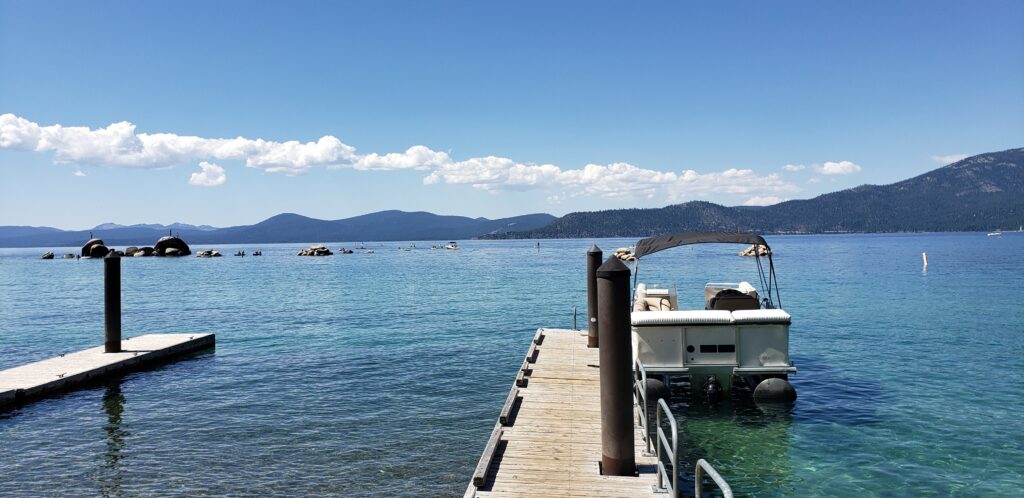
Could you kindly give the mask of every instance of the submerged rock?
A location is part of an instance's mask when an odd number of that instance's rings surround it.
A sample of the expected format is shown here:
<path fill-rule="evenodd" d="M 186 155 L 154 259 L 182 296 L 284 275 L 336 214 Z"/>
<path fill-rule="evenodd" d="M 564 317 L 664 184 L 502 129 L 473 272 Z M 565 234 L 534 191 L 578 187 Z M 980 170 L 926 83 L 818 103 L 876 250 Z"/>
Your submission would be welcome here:
<path fill-rule="evenodd" d="M 41 259 L 48 260 L 54 259 L 54 253 L 52 252 L 45 252 L 41 257 Z"/>
<path fill-rule="evenodd" d="M 215 250 L 207 250 L 205 251 L 201 251 L 197 253 L 197 257 L 201 258 L 216 257 L 222 257 L 222 254 Z"/>

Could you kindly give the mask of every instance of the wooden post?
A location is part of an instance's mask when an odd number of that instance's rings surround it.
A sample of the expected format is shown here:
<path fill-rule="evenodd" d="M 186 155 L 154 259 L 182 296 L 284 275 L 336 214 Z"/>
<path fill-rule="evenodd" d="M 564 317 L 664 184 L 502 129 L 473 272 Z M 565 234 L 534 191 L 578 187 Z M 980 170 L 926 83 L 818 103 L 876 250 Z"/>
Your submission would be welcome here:
<path fill-rule="evenodd" d="M 599 347 L 598 304 L 597 278 L 596 273 L 598 268 L 601 264 L 603 253 L 599 247 L 594 244 L 588 251 L 586 256 L 587 262 L 588 322 L 588 348 L 594 348 Z"/>
<path fill-rule="evenodd" d="M 633 389 L 631 327 L 629 303 L 629 285 L 630 271 L 616 256 L 611 256 L 596 272 L 598 283 L 598 315 L 600 339 L 600 385 L 602 444 L 602 475 L 635 476 L 633 401 L 632 397 Z"/>
<path fill-rule="evenodd" d="M 120 258 L 115 251 L 110 251 L 104 258 L 104 283 L 105 335 L 104 352 L 109 353 L 121 352 L 121 283 Z"/>

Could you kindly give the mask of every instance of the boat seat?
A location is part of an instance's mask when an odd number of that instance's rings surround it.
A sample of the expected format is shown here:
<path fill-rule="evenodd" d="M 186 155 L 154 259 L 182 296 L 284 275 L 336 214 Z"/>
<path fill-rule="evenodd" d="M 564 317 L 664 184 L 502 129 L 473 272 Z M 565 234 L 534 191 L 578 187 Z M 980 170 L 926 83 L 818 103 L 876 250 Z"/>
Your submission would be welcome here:
<path fill-rule="evenodd" d="M 758 309 L 756 310 L 739 310 L 731 312 L 735 324 L 791 324 L 791 316 L 783 310 L 779 309 Z"/>
<path fill-rule="evenodd" d="M 690 310 L 682 311 L 651 311 L 644 313 L 635 313 L 631 315 L 631 321 L 634 326 L 692 325 L 727 325 L 733 323 L 732 315 L 727 311 Z"/>
<path fill-rule="evenodd" d="M 708 310 L 723 310 L 727 311 L 748 310 L 756 310 L 761 308 L 757 298 L 735 289 L 725 289 L 720 291 L 708 302 Z"/>

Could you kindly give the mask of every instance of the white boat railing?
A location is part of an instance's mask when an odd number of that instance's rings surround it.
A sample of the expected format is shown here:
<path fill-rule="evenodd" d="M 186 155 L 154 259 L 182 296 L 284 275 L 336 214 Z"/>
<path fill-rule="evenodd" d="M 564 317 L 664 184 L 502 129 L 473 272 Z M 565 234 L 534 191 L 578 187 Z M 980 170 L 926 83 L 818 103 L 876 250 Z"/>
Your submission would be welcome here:
<path fill-rule="evenodd" d="M 647 455 L 657 456 L 657 492 L 666 493 L 672 497 L 678 496 L 679 487 L 678 482 L 679 475 L 678 454 L 678 428 L 676 420 L 665 400 L 658 398 L 656 414 L 656 424 L 654 449 L 657 451 L 652 453 L 651 433 L 649 429 L 649 419 L 646 386 L 647 374 L 642 362 L 636 361 L 634 365 L 634 401 L 637 407 L 637 413 L 646 445 Z M 698 459 L 695 468 L 695 497 L 701 497 L 704 474 L 711 478 L 723 494 L 724 498 L 732 498 L 733 494 L 730 486 L 720 474 L 705 459 Z M 663 418 L 669 421 L 671 438 L 667 435 L 662 422 Z M 665 466 L 666 459 L 672 469 Z"/>
<path fill-rule="evenodd" d="M 678 462 L 678 431 L 676 421 L 664 399 L 659 399 L 657 406 L 656 446 L 657 464 L 657 485 L 660 490 L 667 490 L 673 498 L 678 496 L 678 479 L 679 475 Z M 671 429 L 671 442 L 666 436 L 661 422 L 663 416 L 668 419 Z M 666 455 L 671 466 L 671 480 L 663 460 Z"/>
<path fill-rule="evenodd" d="M 638 409 L 637 414 L 642 430 L 644 440 L 646 444 L 646 450 L 647 454 L 652 454 L 652 446 L 648 424 L 649 419 L 646 389 L 646 382 L 647 378 L 646 371 L 642 363 L 638 359 L 634 364 L 634 381 L 633 385 L 634 393 L 634 401 Z"/>
<path fill-rule="evenodd" d="M 730 486 L 714 468 L 704 459 L 699 459 L 695 467 L 695 496 L 700 497 L 702 493 L 703 472 L 707 474 L 719 488 L 722 492 L 724 498 L 733 498 L 733 494 Z"/>

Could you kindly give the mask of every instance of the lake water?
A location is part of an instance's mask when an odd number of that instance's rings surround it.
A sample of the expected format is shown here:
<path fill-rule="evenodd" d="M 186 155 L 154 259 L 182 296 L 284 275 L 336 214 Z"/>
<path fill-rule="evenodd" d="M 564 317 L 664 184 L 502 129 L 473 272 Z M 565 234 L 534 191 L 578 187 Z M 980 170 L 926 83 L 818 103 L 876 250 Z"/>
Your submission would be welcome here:
<path fill-rule="evenodd" d="M 463 492 L 534 331 L 539 327 L 571 327 L 573 305 L 585 314 L 584 252 L 594 241 L 607 252 L 636 240 L 542 240 L 539 253 L 533 241 L 468 241 L 462 251 L 397 250 L 406 243 L 367 244 L 377 252 L 307 259 L 293 256 L 302 245 L 265 245 L 263 257 L 204 259 L 127 258 L 122 262 L 124 335 L 160 332 L 216 332 L 216 351 L 0 413 L 0 495 L 37 496 L 268 494 L 285 495 L 455 495 Z M 771 236 L 783 305 L 793 316 L 790 351 L 800 373 L 790 378 L 800 396 L 791 410 L 763 411 L 742 399 L 712 407 L 677 400 L 672 407 L 680 419 L 681 457 L 688 468 L 697 457 L 710 460 L 741 496 L 1012 496 L 1024 488 L 1024 308 L 1019 296 L 1024 279 L 1024 234 L 1009 233 L 1000 238 L 971 234 Z M 73 253 L 74 249 L 0 249 L 0 370 L 103 343 L 102 262 L 37 259 L 44 250 Z M 735 256 L 740 246 L 717 245 L 668 251 L 643 259 L 640 281 L 675 283 L 685 304 L 698 304 L 704 281 L 756 281 L 754 260 Z M 224 255 L 257 246 L 218 246 Z M 922 272 L 921 255 L 927 250 L 930 266 Z"/>

